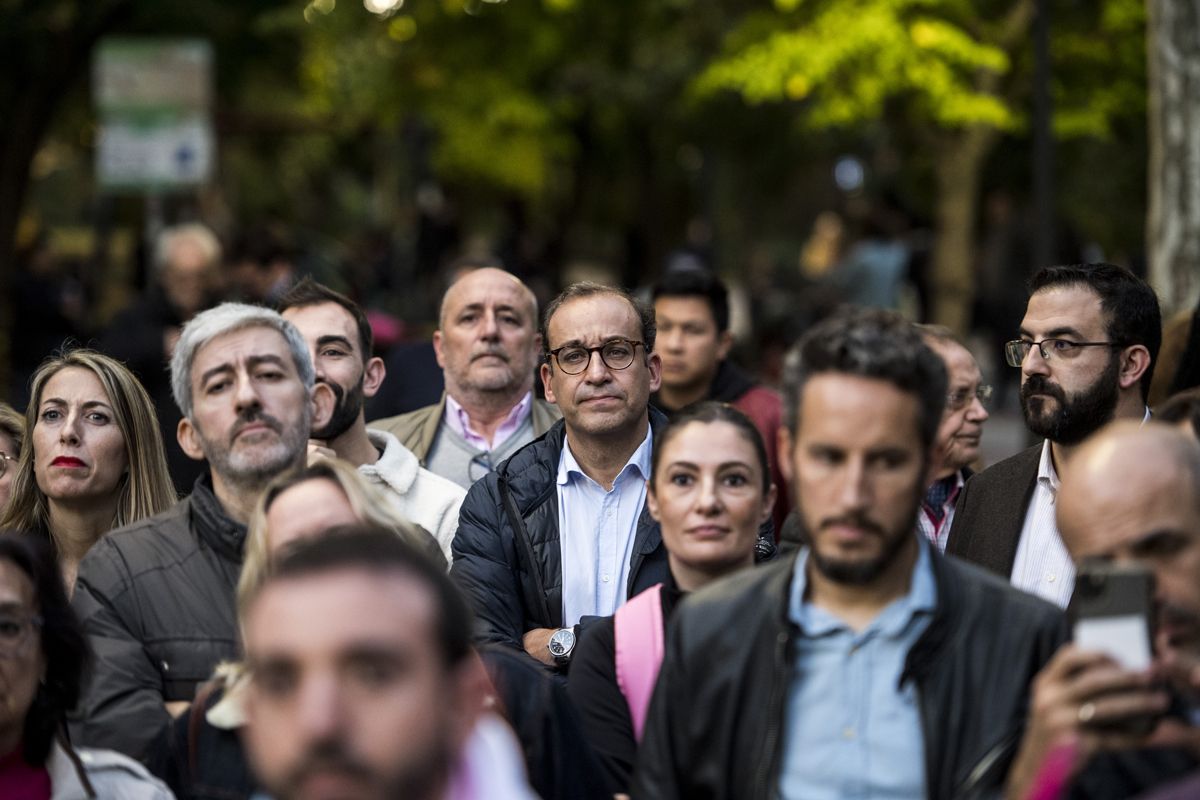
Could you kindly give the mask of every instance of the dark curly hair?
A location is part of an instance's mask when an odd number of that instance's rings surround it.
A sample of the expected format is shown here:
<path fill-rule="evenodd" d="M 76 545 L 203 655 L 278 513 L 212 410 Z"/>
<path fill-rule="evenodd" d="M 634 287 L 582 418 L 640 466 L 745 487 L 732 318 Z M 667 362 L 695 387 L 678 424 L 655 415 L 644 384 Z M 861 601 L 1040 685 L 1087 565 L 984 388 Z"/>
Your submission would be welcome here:
<path fill-rule="evenodd" d="M 80 696 L 82 677 L 90 659 L 90 652 L 81 626 L 69 603 L 56 559 L 46 538 L 23 532 L 6 531 L 0 534 L 0 559 L 7 560 L 27 575 L 33 584 L 37 611 L 42 620 L 39 641 L 45 665 L 45 675 L 26 714 L 23 727 L 24 760 L 36 767 L 45 763 L 56 733 L 64 722 L 68 712 L 76 706 Z"/>

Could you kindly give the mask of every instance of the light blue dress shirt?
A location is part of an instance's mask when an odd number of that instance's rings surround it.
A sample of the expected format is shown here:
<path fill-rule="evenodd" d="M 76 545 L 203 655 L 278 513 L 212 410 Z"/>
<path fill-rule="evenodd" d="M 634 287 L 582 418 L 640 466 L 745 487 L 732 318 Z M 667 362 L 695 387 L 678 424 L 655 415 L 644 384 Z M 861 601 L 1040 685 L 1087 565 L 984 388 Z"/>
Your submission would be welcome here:
<path fill-rule="evenodd" d="M 892 602 L 863 630 L 857 633 L 837 617 L 805 601 L 807 548 L 798 555 L 790 592 L 788 616 L 801 630 L 796 634 L 793 673 L 788 693 L 780 790 L 781 797 L 791 800 L 818 800 L 844 798 L 877 800 L 920 799 L 926 796 L 924 745 L 918 700 L 912 680 L 898 687 L 908 653 L 929 624 L 936 604 L 936 590 L 928 547 L 920 543 L 908 594 Z"/>
<path fill-rule="evenodd" d="M 557 475 L 558 514 L 562 577 L 563 625 L 575 625 L 583 615 L 611 616 L 625 600 L 632 552 L 638 523 L 646 496 L 646 483 L 650 470 L 652 434 L 648 426 L 646 436 L 617 477 L 610 492 L 583 472 L 570 449 L 569 442 L 564 442 Z"/>

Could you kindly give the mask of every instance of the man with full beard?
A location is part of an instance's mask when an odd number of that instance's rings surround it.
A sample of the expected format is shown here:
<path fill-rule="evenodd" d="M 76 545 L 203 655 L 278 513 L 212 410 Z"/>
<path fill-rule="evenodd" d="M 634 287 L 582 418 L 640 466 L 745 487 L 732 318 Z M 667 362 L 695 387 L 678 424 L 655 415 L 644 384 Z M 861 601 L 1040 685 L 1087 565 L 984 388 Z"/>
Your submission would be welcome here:
<path fill-rule="evenodd" d="M 1027 427 L 1045 441 L 972 477 L 960 494 L 946 552 L 969 560 L 1010 579 L 1014 585 L 1066 607 L 1073 591 L 1075 568 L 1055 524 L 1056 493 L 1074 449 L 1099 428 L 1115 419 L 1143 420 L 1150 415 L 1145 403 L 1161 339 L 1161 315 L 1152 287 L 1123 268 L 1107 264 L 1046 267 L 1032 278 L 1027 309 L 1020 328 L 1020 338 L 1006 343 L 1008 365 L 1022 369 L 1021 400 Z"/>
<path fill-rule="evenodd" d="M 273 310 L 227 302 L 195 316 L 183 328 L 171 362 L 172 393 L 183 417 L 176 432 L 182 450 L 194 460 L 208 459 L 209 472 L 196 481 L 191 495 L 164 512 L 104 535 L 81 562 L 73 601 L 96 660 L 73 726 L 73 742 L 112 749 L 143 759 L 149 746 L 171 718 L 187 708 L 199 683 L 209 677 L 217 664 L 238 657 L 235 590 L 242 562 L 247 523 L 263 488 L 275 476 L 303 466 L 310 428 L 325 426 L 334 404 L 329 387 L 316 383 L 306 345 L 294 327 Z"/>
<path fill-rule="evenodd" d="M 448 561 L 451 557 L 450 547 L 458 525 L 459 508 L 466 493 L 460 486 L 421 467 L 415 455 L 388 432 L 366 428 L 363 409 L 364 399 L 377 393 L 387 374 L 382 359 L 373 356 L 373 333 L 363 310 L 349 298 L 307 278 L 288 292 L 280 302 L 280 313 L 297 328 L 307 343 L 318 381 L 329 386 L 337 400 L 330 423 L 312 431 L 311 452 L 338 457 L 356 466 L 363 475 L 382 488 L 401 514 L 436 537 Z"/>
<path fill-rule="evenodd" d="M 1051 660 L 1034 684 L 1029 725 L 1013 774 L 1009 797 L 1029 797 L 1032 785 L 1054 771 L 1044 766 L 1061 758 L 1066 767 L 1058 777 L 1073 784 L 1071 797 L 1104 798 L 1146 797 L 1141 792 L 1197 767 L 1200 754 L 1200 719 L 1190 712 L 1200 698 L 1200 451 L 1193 437 L 1168 424 L 1124 420 L 1105 427 L 1078 449 L 1058 493 L 1057 520 L 1063 539 L 1076 565 L 1099 562 L 1119 567 L 1140 566 L 1154 573 L 1153 667 L 1149 670 L 1129 669 L 1119 658 L 1137 651 L 1133 639 L 1112 636 L 1109 653 L 1095 643 L 1067 645 Z M 1200 797 L 1200 774 L 1194 774 L 1188 784 L 1163 797 Z"/>
<path fill-rule="evenodd" d="M 1027 711 L 1029 682 L 1066 637 L 1061 611 L 966 563 L 945 557 L 915 529 L 915 517 L 934 458 L 934 444 L 947 394 L 947 371 L 913 326 L 892 311 L 849 309 L 812 328 L 789 357 L 784 372 L 785 429 L 779 445 L 807 535 L 797 556 L 736 575 L 692 595 L 675 613 L 639 756 L 632 796 L 662 798 L 808 798 L 875 797 L 944 799 L 994 795 L 1002 788 Z"/>

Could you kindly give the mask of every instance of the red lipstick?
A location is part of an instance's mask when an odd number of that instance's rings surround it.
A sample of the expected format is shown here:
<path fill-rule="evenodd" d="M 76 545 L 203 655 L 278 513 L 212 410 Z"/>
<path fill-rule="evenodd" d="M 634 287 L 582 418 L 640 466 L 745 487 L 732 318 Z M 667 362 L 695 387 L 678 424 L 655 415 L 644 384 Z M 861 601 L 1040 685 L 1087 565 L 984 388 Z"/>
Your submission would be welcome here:
<path fill-rule="evenodd" d="M 51 466 L 56 466 L 70 468 L 82 468 L 86 466 L 85 462 L 77 458 L 66 456 L 58 456 L 51 462 Z"/>

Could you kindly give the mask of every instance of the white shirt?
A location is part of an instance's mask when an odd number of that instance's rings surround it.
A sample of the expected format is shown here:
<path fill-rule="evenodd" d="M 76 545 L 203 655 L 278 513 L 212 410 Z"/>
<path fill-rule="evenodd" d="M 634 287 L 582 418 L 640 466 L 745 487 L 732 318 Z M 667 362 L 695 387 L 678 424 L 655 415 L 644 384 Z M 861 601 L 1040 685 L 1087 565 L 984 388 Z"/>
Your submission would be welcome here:
<path fill-rule="evenodd" d="M 562 578 L 562 601 L 563 625 L 568 627 L 576 624 L 582 616 L 609 616 L 626 600 L 631 558 L 638 523 L 645 501 L 651 459 L 652 433 L 648 428 L 646 436 L 617 476 L 611 491 L 607 491 L 583 472 L 570 449 L 569 440 L 564 442 L 557 475 L 558 515 Z"/>
<path fill-rule="evenodd" d="M 1069 603 L 1074 587 L 1075 567 L 1058 531 L 1055 518 L 1057 492 L 1060 484 L 1051 455 L 1051 442 L 1044 440 L 1034 491 L 1028 506 L 1017 549 L 1011 579 L 1012 584 L 1018 588 L 1045 598 L 1063 608 Z"/>
<path fill-rule="evenodd" d="M 1014 586 L 1042 597 L 1065 609 L 1073 594 L 1076 570 L 1073 562 L 1060 536 L 1056 522 L 1056 497 L 1060 482 L 1053 464 L 1050 440 L 1044 440 L 1036 483 L 1026 514 L 1011 575 L 1011 581 Z M 1143 423 L 1151 417 L 1148 407 L 1144 414 Z"/>

